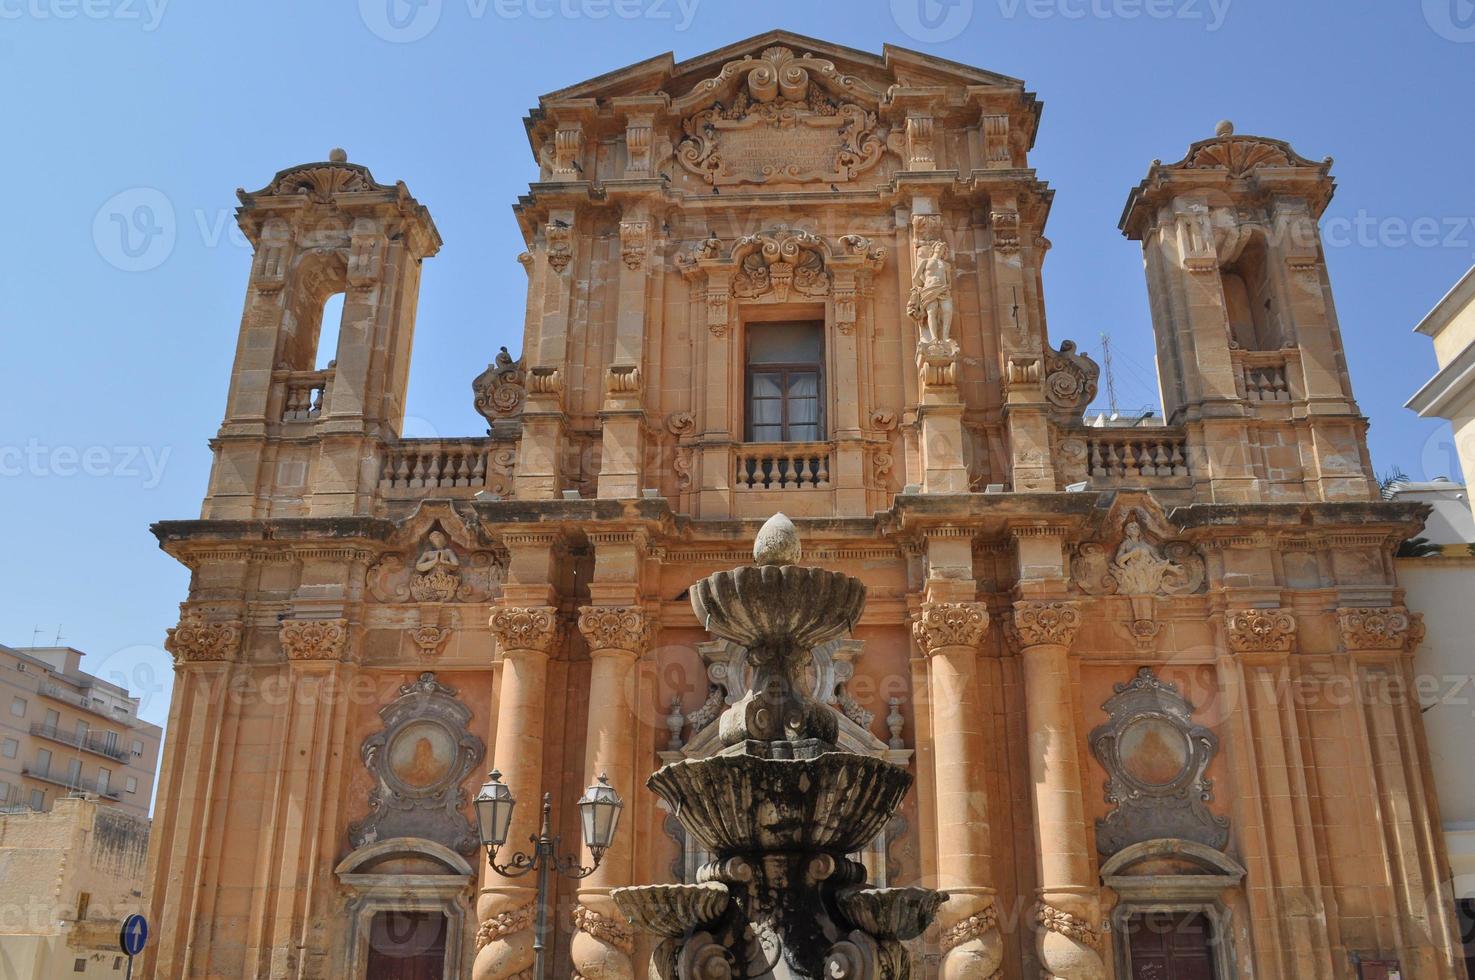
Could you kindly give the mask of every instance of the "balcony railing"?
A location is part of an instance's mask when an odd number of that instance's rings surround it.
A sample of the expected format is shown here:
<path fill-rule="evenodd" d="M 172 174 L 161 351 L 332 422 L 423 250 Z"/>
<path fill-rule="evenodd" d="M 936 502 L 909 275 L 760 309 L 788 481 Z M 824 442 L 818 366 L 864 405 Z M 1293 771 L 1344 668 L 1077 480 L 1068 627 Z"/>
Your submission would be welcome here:
<path fill-rule="evenodd" d="M 283 422 L 314 421 L 321 413 L 326 389 L 332 378 L 332 370 L 312 371 L 277 372 L 277 378 L 283 385 L 284 394 L 281 418 Z"/>
<path fill-rule="evenodd" d="M 1190 475 L 1187 453 L 1187 439 L 1182 433 L 1144 431 L 1139 429 L 1115 430 L 1093 430 L 1087 437 L 1087 473 L 1092 478 L 1112 481 L 1185 477 Z"/>
<path fill-rule="evenodd" d="M 94 704 L 87 692 L 90 688 L 85 686 L 80 694 L 60 685 L 50 682 L 43 682 L 38 685 L 38 694 L 51 698 L 109 720 L 113 723 L 128 726 L 136 725 L 137 719 L 130 713 L 116 713 Z"/>
<path fill-rule="evenodd" d="M 105 733 L 90 733 L 83 734 L 65 731 L 43 723 L 33 723 L 30 727 L 30 734 L 110 758 L 119 762 L 127 762 L 131 756 L 131 752 L 105 737 Z"/>
<path fill-rule="evenodd" d="M 783 443 L 779 444 L 749 444 L 737 447 L 735 455 L 735 487 L 740 490 L 787 490 L 826 489 L 830 487 L 833 446 L 828 443 Z"/>
<path fill-rule="evenodd" d="M 85 780 L 74 778 L 69 774 L 64 776 L 51 771 L 49 766 L 43 767 L 32 764 L 27 764 L 22 766 L 22 774 L 28 777 L 62 787 L 73 793 L 100 797 L 101 798 L 116 801 L 121 799 L 121 792 L 112 788 L 100 789 L 95 785 L 89 786 Z"/>
<path fill-rule="evenodd" d="M 472 440 L 461 442 L 445 440 L 405 440 L 388 447 L 381 462 L 379 486 L 381 490 L 478 489 L 486 487 L 489 445 L 485 440 Z"/>

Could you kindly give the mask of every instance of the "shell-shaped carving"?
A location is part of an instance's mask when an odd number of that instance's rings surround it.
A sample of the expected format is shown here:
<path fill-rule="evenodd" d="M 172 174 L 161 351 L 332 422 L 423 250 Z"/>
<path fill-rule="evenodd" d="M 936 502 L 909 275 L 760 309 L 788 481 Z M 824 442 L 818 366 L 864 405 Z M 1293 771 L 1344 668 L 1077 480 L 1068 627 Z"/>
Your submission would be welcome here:
<path fill-rule="evenodd" d="M 745 567 L 714 574 L 692 586 L 690 595 L 693 608 L 703 627 L 716 635 L 750 649 L 779 647 L 809 650 L 844 633 L 858 621 L 865 603 L 866 585 L 850 576 L 813 567 L 767 565 Z"/>
<path fill-rule="evenodd" d="M 947 893 L 920 887 L 900 888 L 858 888 L 845 891 L 838 896 L 838 902 L 843 913 L 855 926 L 880 939 L 910 940 L 917 937 L 930 925 L 938 909 L 949 897 Z"/>
<path fill-rule="evenodd" d="M 809 760 L 768 759 L 743 755 L 720 756 L 674 763 L 654 773 L 646 785 L 669 803 L 683 827 L 707 849 L 718 854 L 758 851 L 821 850 L 842 854 L 858 850 L 881 833 L 913 781 L 908 770 L 880 759 L 833 751 Z"/>
<path fill-rule="evenodd" d="M 699 884 L 664 884 L 613 889 L 611 896 L 620 912 L 637 928 L 665 937 L 680 938 L 697 928 L 716 921 L 728 907 L 729 895 L 727 887 L 718 881 Z"/>

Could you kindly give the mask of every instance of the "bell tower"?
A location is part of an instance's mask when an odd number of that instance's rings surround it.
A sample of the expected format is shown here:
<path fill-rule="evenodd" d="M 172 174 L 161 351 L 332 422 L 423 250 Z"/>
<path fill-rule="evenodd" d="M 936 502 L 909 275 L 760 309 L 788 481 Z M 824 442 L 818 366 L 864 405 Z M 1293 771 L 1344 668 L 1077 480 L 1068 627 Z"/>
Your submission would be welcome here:
<path fill-rule="evenodd" d="M 376 444 L 397 438 L 402 424 L 422 260 L 436 253 L 442 241 L 427 210 L 412 197 L 404 183 L 379 185 L 366 167 L 348 162 L 344 151 L 334 149 L 326 161 L 283 169 L 262 191 L 238 191 L 237 221 L 255 250 L 223 423 L 213 445 L 215 457 L 203 518 L 241 519 L 287 516 L 342 516 L 368 513 L 378 478 Z M 336 351 L 318 350 L 324 337 L 324 307 L 338 294 L 343 296 Z"/>
<path fill-rule="evenodd" d="M 1224 121 L 1213 138 L 1195 143 L 1182 161 L 1167 166 L 1155 160 L 1145 180 L 1131 193 L 1119 227 L 1128 238 L 1142 243 L 1156 341 L 1158 368 L 1167 423 L 1188 427 L 1196 451 L 1190 467 L 1198 490 L 1219 502 L 1368 499 L 1375 487 L 1365 441 L 1367 424 L 1354 402 L 1317 222 L 1335 193 L 1330 159 L 1313 164 L 1280 140 L 1239 135 Z"/>

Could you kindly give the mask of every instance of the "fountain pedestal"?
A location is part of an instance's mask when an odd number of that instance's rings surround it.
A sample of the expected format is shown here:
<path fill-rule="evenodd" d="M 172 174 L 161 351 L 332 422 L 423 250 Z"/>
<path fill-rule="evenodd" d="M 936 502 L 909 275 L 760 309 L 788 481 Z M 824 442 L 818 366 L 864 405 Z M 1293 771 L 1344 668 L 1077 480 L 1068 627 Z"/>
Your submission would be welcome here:
<path fill-rule="evenodd" d="M 667 802 L 688 833 L 714 856 L 693 884 L 622 888 L 611 896 L 632 924 L 663 937 L 650 963 L 652 975 L 667 980 L 720 980 L 732 977 L 796 980 L 903 980 L 910 976 L 909 958 L 901 943 L 923 932 L 947 895 L 925 888 L 867 888 L 865 867 L 849 857 L 881 833 L 912 783 L 910 772 L 889 762 L 836 749 L 837 720 L 832 710 L 808 697 L 803 680 L 815 647 L 851 629 L 864 609 L 865 585 L 847 575 L 798 565 L 798 538 L 789 519 L 777 514 L 758 535 L 754 565 L 714 574 L 691 588 L 693 608 L 710 633 L 746 647 L 755 670 L 749 691 L 722 715 L 719 731 L 724 748 L 716 757 L 673 763 L 656 772 L 646 784 Z"/>

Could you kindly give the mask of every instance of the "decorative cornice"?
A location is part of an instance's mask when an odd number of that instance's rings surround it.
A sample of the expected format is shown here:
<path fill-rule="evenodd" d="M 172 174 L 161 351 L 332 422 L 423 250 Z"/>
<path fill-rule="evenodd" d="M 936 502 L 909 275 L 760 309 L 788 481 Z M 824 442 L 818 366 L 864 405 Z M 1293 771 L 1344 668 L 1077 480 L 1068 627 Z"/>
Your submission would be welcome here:
<path fill-rule="evenodd" d="M 626 924 L 582 905 L 576 905 L 570 917 L 576 929 L 628 955 L 633 954 L 635 930 Z"/>
<path fill-rule="evenodd" d="M 1262 652 L 1289 653 L 1294 648 L 1298 624 L 1293 614 L 1283 609 L 1265 609 L 1249 608 L 1227 612 L 1225 619 L 1226 635 L 1230 648 L 1237 653 Z"/>
<path fill-rule="evenodd" d="M 1056 645 L 1070 647 L 1080 627 L 1081 619 L 1079 603 L 1066 601 L 1041 601 L 1025 600 L 1014 603 L 1012 616 L 1005 628 L 1011 640 L 1021 650 L 1040 645 Z"/>
<path fill-rule="evenodd" d="M 638 606 L 581 606 L 577 625 L 592 650 L 619 650 L 642 654 L 649 646 L 653 623 L 643 608 Z"/>
<path fill-rule="evenodd" d="M 976 648 L 981 644 L 990 623 L 986 605 L 980 602 L 927 602 L 922 605 L 919 617 L 913 624 L 913 636 L 924 652 L 930 656 L 952 647 L 967 647 Z"/>
<path fill-rule="evenodd" d="M 340 658 L 346 646 L 348 635 L 348 622 L 344 619 L 322 620 L 304 620 L 283 620 L 280 630 L 281 643 L 289 659 L 296 661 L 335 660 Z"/>
<path fill-rule="evenodd" d="M 944 931 L 940 938 L 941 951 L 944 955 L 962 944 L 984 937 L 986 933 L 998 930 L 998 917 L 996 905 L 991 900 L 984 908 L 966 917 Z"/>
<path fill-rule="evenodd" d="M 239 649 L 242 633 L 242 623 L 238 620 L 219 622 L 207 622 L 199 611 L 190 611 L 183 615 L 178 626 L 168 630 L 164 646 L 180 662 L 221 662 L 234 660 Z"/>
<path fill-rule="evenodd" d="M 558 634 L 556 610 L 547 606 L 525 607 L 507 607 L 495 608 L 488 623 L 501 650 L 529 650 L 545 653 L 551 652 L 556 642 Z"/>
<path fill-rule="evenodd" d="M 1337 613 L 1344 647 L 1349 651 L 1400 650 L 1411 649 L 1411 638 L 1414 646 L 1423 637 L 1424 631 L 1421 621 L 1417 626 L 1405 607 L 1386 607 L 1368 608 L 1338 608 Z"/>
<path fill-rule="evenodd" d="M 1042 929 L 1059 934 L 1091 949 L 1099 949 L 1101 938 L 1099 930 L 1082 917 L 1046 904 L 1040 904 L 1036 911 L 1036 921 Z"/>
<path fill-rule="evenodd" d="M 520 907 L 493 915 L 480 924 L 476 937 L 476 947 L 478 951 L 493 942 L 508 936 L 528 930 L 532 927 L 535 916 L 535 902 Z"/>

